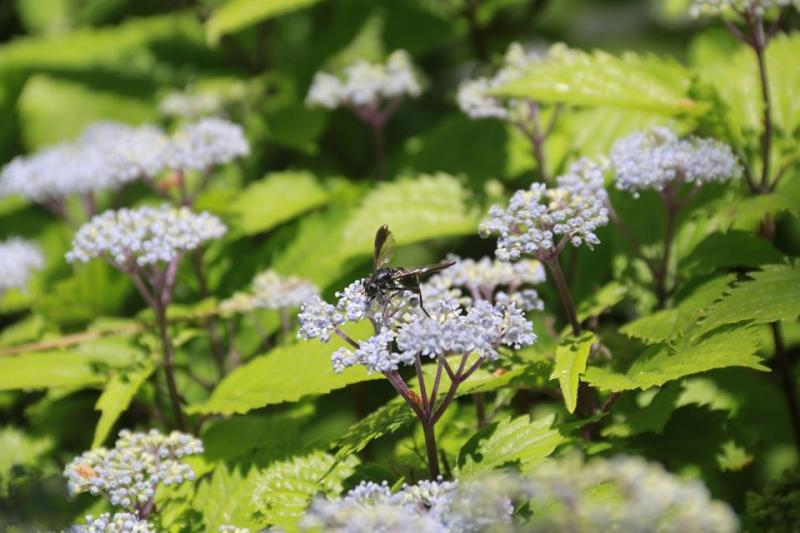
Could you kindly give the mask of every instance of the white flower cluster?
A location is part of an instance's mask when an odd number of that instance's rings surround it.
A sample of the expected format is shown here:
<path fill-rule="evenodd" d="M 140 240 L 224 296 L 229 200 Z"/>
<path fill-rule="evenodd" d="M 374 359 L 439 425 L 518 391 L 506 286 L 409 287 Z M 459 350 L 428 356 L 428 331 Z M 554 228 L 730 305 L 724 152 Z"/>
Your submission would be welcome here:
<path fill-rule="evenodd" d="M 283 277 L 270 269 L 257 275 L 252 281 L 252 294 L 254 307 L 259 308 L 275 309 L 298 308 L 305 302 L 311 299 L 319 294 L 319 289 L 309 281 L 295 276 Z"/>
<path fill-rule="evenodd" d="M 340 499 L 330 500 L 316 497 L 300 523 L 301 529 L 354 533 L 371 533 L 377 531 L 532 533 L 559 531 L 589 532 L 600 531 L 623 531 L 680 533 L 730 533 L 738 530 L 737 517 L 726 504 L 711 499 L 708 491 L 700 482 L 684 480 L 666 471 L 659 465 L 640 458 L 620 456 L 608 459 L 596 458 L 585 465 L 580 457 L 574 455 L 543 463 L 530 473 L 495 472 L 474 478 L 452 482 L 424 481 L 392 493 L 387 483 L 363 482 Z M 529 512 L 515 515 L 515 508 L 529 506 Z"/>
<path fill-rule="evenodd" d="M 690 10 L 690 14 L 695 17 L 703 15 L 722 15 L 733 12 L 738 13 L 751 13 L 755 15 L 763 17 L 772 9 L 778 9 L 790 6 L 794 6 L 800 10 L 800 2 L 797 0 L 693 0 Z"/>
<path fill-rule="evenodd" d="M 249 154 L 249 145 L 241 126 L 220 118 L 209 117 L 182 127 L 171 136 L 169 149 L 165 155 L 164 167 L 175 170 L 183 170 L 208 171 L 218 165 L 224 164 Z"/>
<path fill-rule="evenodd" d="M 131 510 L 146 504 L 153 498 L 158 485 L 175 485 L 195 478 L 192 468 L 181 462 L 182 457 L 203 453 L 202 442 L 193 436 L 177 432 L 164 436 L 154 429 L 147 433 L 133 433 L 123 429 L 113 449 L 100 448 L 88 451 L 77 457 L 65 467 L 64 474 L 68 481 L 69 492 L 74 495 L 83 492 L 108 497 L 112 504 Z"/>
<path fill-rule="evenodd" d="M 566 530 L 581 531 L 656 531 L 668 533 L 691 532 L 729 533 L 738 530 L 736 515 L 726 504 L 712 500 L 706 487 L 700 481 L 686 481 L 668 472 L 660 464 L 648 462 L 641 458 L 620 456 L 607 459 L 595 459 L 586 464 L 577 456 L 541 464 L 526 481 L 532 498 L 533 522 L 527 525 L 526 531 L 538 532 Z"/>
<path fill-rule="evenodd" d="M 536 52 L 526 52 L 519 43 L 512 43 L 505 54 L 503 65 L 492 77 L 480 77 L 462 82 L 457 93 L 457 102 L 462 111 L 473 119 L 486 118 L 490 117 L 505 120 L 514 120 L 523 118 L 527 114 L 526 101 L 515 99 L 503 99 L 490 94 L 490 91 L 504 84 L 519 78 L 526 74 L 531 67 L 542 60 L 543 54 Z"/>
<path fill-rule="evenodd" d="M 354 108 L 371 107 L 376 108 L 386 101 L 399 99 L 405 96 L 416 97 L 422 93 L 422 85 L 407 52 L 403 50 L 397 50 L 390 55 L 385 63 L 374 64 L 360 60 L 345 68 L 341 77 L 324 72 L 319 72 L 315 75 L 306 100 L 308 104 L 333 109 L 340 107 L 349 107 Z"/>
<path fill-rule="evenodd" d="M 545 260 L 550 258 L 560 250 L 557 236 L 576 247 L 584 243 L 591 248 L 600 242 L 595 231 L 608 223 L 607 194 L 597 176 L 602 179 L 602 170 L 598 170 L 598 165 L 587 160 L 581 160 L 570 168 L 567 174 L 557 179 L 558 187 L 550 188 L 540 183 L 533 183 L 529 190 L 519 190 L 512 195 L 508 207 L 504 209 L 496 205 L 489 210 L 489 218 L 480 225 L 481 236 L 498 235 L 496 255 L 500 261 L 515 261 L 524 256 L 533 256 Z"/>
<path fill-rule="evenodd" d="M 96 518 L 90 515 L 85 516 L 85 524 L 79 525 L 74 525 L 67 529 L 64 533 L 156 533 L 155 529 L 148 521 L 139 519 L 135 514 L 123 512 L 112 514 L 108 513 L 101 514 Z"/>
<path fill-rule="evenodd" d="M 229 525 L 227 524 L 219 526 L 218 531 L 220 533 L 250 533 L 250 528 L 241 528 L 234 525 Z"/>
<path fill-rule="evenodd" d="M 184 252 L 198 248 L 203 242 L 220 237 L 225 233 L 226 227 L 218 218 L 205 212 L 195 213 L 186 207 L 176 208 L 165 204 L 158 208 L 147 206 L 135 209 L 110 210 L 94 217 L 79 229 L 73 240 L 71 249 L 66 256 L 68 262 L 87 262 L 94 258 L 108 258 L 121 266 L 130 267 L 171 261 Z"/>
<path fill-rule="evenodd" d="M 485 490 L 479 481 L 459 482 L 440 481 L 421 481 L 415 485 L 405 485 L 396 493 L 392 493 L 387 483 L 363 482 L 349 492 L 342 498 L 334 500 L 315 498 L 309 510 L 300 523 L 301 530 L 326 531 L 337 533 L 364 533 L 380 531 L 414 531 L 418 533 L 446 533 L 455 531 L 467 533 L 489 531 L 509 531 L 514 508 L 509 489 L 503 492 Z"/>
<path fill-rule="evenodd" d="M 300 307 L 300 311 L 298 315 L 300 326 L 297 337 L 308 340 L 318 338 L 323 342 L 328 342 L 335 329 L 347 322 L 357 322 L 365 318 L 370 310 L 370 302 L 364 290 L 364 280 L 358 280 L 336 294 L 338 301 L 335 306 L 326 302 L 316 295 L 303 302 Z"/>
<path fill-rule="evenodd" d="M 517 349 L 536 342 L 532 324 L 514 304 L 491 304 L 485 301 L 479 301 L 466 311 L 460 308 L 458 303 L 443 301 L 425 303 L 432 316 L 417 312 L 396 328 L 383 327 L 379 333 L 359 343 L 358 349 L 340 348 L 331 356 L 334 372 L 342 372 L 345 368 L 358 364 L 364 365 L 370 372 L 389 372 L 398 369 L 401 364 L 413 365 L 417 355 L 434 359 L 438 356 L 446 356 L 456 354 L 475 354 L 490 360 L 496 359 L 498 355 L 497 348 L 502 345 Z"/>
<path fill-rule="evenodd" d="M 219 114 L 223 110 L 224 101 L 220 94 L 212 92 L 202 92 L 192 93 L 175 91 L 168 94 L 160 100 L 158 107 L 159 112 L 163 115 L 170 117 L 176 117 L 194 119 L 207 116 L 211 116 Z"/>
<path fill-rule="evenodd" d="M 77 140 L 56 145 L 29 156 L 19 156 L 6 165 L 0 173 L 0 196 L 17 194 L 38 202 L 42 202 L 74 194 L 82 194 L 104 189 L 114 189 L 143 176 L 153 175 L 162 169 L 161 162 L 164 154 L 168 149 L 168 138 L 159 129 L 149 126 L 136 127 L 112 122 L 101 122 L 88 127 Z"/>
<path fill-rule="evenodd" d="M 515 263 L 503 262 L 484 257 L 479 260 L 458 258 L 450 255 L 447 260 L 455 260 L 455 264 L 430 278 L 422 287 L 423 295 L 427 298 L 434 298 L 446 291 L 467 307 L 476 301 L 485 300 L 491 302 L 512 302 L 519 308 L 525 311 L 543 308 L 543 303 L 535 289 L 522 287 L 542 283 L 546 280 L 544 266 L 537 260 L 521 260 Z M 468 291 L 464 295 L 463 290 Z"/>
<path fill-rule="evenodd" d="M 742 168 L 730 147 L 716 140 L 703 138 L 692 137 L 681 139 L 672 131 L 663 127 L 657 127 L 645 132 L 635 133 L 616 142 L 612 149 L 610 157 L 616 176 L 616 185 L 618 189 L 631 191 L 635 194 L 645 189 L 663 190 L 668 187 L 685 183 L 696 185 L 742 177 Z"/>
<path fill-rule="evenodd" d="M 44 259 L 41 251 L 38 246 L 27 240 L 17 237 L 12 237 L 0 243 L 0 297 L 7 289 L 26 289 L 32 271 L 41 269 L 44 265 Z"/>

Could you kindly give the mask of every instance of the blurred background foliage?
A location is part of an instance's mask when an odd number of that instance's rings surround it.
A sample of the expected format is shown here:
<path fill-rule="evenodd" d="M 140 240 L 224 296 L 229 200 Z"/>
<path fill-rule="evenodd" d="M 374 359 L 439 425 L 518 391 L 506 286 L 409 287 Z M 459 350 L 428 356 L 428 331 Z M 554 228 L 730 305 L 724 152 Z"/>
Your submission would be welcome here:
<path fill-rule="evenodd" d="M 86 125 L 104 119 L 175 126 L 183 119 L 165 114 L 158 104 L 173 91 L 214 95 L 218 113 L 244 125 L 253 156 L 221 170 L 195 206 L 223 217 L 232 232 L 206 251 L 212 296 L 200 302 L 192 274 L 181 276 L 174 315 L 195 313 L 247 287 L 254 275 L 265 267 L 310 278 L 330 295 L 355 276 L 368 273 L 371 240 L 378 223 L 389 223 L 401 244 L 398 263 L 422 264 L 451 252 L 475 258 L 492 253 L 493 242 L 477 238 L 476 225 L 489 204 L 530 183 L 538 169 L 525 138 L 500 122 L 469 120 L 453 101 L 459 81 L 497 64 L 511 41 L 544 46 L 561 41 L 579 49 L 668 57 L 652 68 L 670 81 L 654 88 L 642 104 L 576 105 L 561 117 L 546 150 L 553 172 L 563 168 L 578 155 L 603 155 L 621 135 L 665 120 L 678 130 L 741 136 L 744 145 L 758 134 L 758 109 L 751 84 L 754 65 L 717 23 L 688 18 L 686 0 L 5 0 L 0 7 L 0 162 L 79 135 Z M 35 239 L 45 251 L 48 266 L 34 277 L 29 292 L 8 292 L 0 301 L 0 349 L 87 332 L 123 331 L 32 355 L 30 370 L 3 370 L 8 354 L 0 356 L 0 514 L 44 528 L 59 528 L 88 509 L 93 498 L 68 499 L 60 471 L 65 461 L 93 444 L 99 412 L 94 409 L 103 385 L 117 370 L 145 360 L 156 340 L 138 330 L 135 338 L 124 331 L 137 326 L 143 305 L 125 278 L 99 261 L 76 269 L 63 261 L 73 230 L 39 207 L 14 198 L 0 199 L 0 237 L 17 234 Z M 701 475 L 714 494 L 744 511 L 747 491 L 757 489 L 797 462 L 784 401 L 769 375 L 731 367 L 624 397 L 618 404 L 619 420 L 605 429 L 617 449 L 661 460 L 673 471 Z M 388 181 L 375 182 L 370 134 L 351 113 L 308 108 L 303 102 L 315 71 L 341 67 L 358 58 L 378 60 L 397 48 L 407 49 L 425 77 L 426 90 L 418 100 L 406 100 L 387 128 Z M 344 433 L 356 419 L 348 391 L 339 390 L 319 401 L 305 400 L 290 412 L 259 396 L 256 411 L 207 425 L 207 460 L 268 462 L 291 454 L 298 434 L 309 450 Z M 576 301 L 585 301 L 610 279 L 619 279 L 628 298 L 643 310 L 653 306 L 617 235 L 607 228 L 597 251 L 577 251 L 571 276 Z M 696 247 L 725 218 L 718 191 L 697 195 L 696 205 L 712 206 L 688 218 L 679 239 L 681 266 L 696 284 L 708 280 L 713 253 Z M 800 116 L 796 102 L 798 45 L 796 41 L 776 44 L 775 85 L 785 98 L 779 113 L 784 139 L 796 139 Z M 657 241 L 663 223 L 647 194 L 637 201 L 613 191 L 614 204 L 645 244 Z M 796 218 L 778 218 L 777 249 L 745 236 L 720 246 L 740 245 L 754 254 L 753 267 L 800 250 Z M 199 327 L 181 331 L 178 358 L 201 375 L 214 375 L 207 342 Z M 278 329 L 278 318 L 263 312 L 238 329 L 234 339 L 245 359 L 260 351 L 261 333 Z M 110 422 L 117 427 L 132 427 L 150 419 L 146 407 L 154 392 L 144 387 Z M 372 457 L 407 454 L 408 436 L 399 434 L 376 445 Z M 367 413 L 390 399 L 388 388 L 371 381 L 363 384 Z M 633 349 L 612 324 L 602 334 L 623 360 Z M 719 124 L 713 103 L 724 109 L 735 101 L 739 133 Z M 202 413 L 209 393 L 187 380 L 183 385 L 187 400 Z M 635 317 L 636 305 L 614 306 L 611 319 L 619 323 Z M 125 190 L 125 206 L 144 199 L 149 191 L 138 185 Z M 535 94 L 544 101 L 561 74 L 554 70 Z M 675 110 L 675 101 L 693 97 L 704 106 L 693 111 Z M 787 345 L 797 346 L 800 327 L 786 325 Z M 458 443 L 459 411 L 445 429 Z M 796 168 L 786 186 L 797 196 Z M 787 28 L 797 26 L 794 12 L 781 22 Z M 205 412 L 246 412 L 239 406 Z M 269 389 L 269 377 L 249 385 Z M 100 200 L 106 208 L 118 201 L 110 195 Z M 608 83 L 601 69 L 595 73 L 600 84 Z M 281 435 L 269 431 L 281 418 Z M 341 387 L 324 384 L 313 394 Z M 538 317 L 534 322 L 543 329 L 549 319 Z M 556 408 L 538 404 L 539 415 Z M 748 230 L 760 219 L 741 222 Z M 327 365 L 327 347 L 318 356 Z"/>

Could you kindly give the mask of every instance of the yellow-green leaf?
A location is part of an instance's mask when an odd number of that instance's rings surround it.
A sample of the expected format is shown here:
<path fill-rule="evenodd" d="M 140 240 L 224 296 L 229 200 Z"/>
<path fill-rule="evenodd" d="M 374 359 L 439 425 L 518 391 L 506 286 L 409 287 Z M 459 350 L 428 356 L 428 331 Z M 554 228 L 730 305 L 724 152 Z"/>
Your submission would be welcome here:
<path fill-rule="evenodd" d="M 556 350 L 555 366 L 550 379 L 558 379 L 567 410 L 571 413 L 575 411 L 577 400 L 580 378 L 585 372 L 588 358 L 592 345 L 597 339 L 592 332 L 586 331 L 578 337 L 569 336 L 561 340 Z"/>
<path fill-rule="evenodd" d="M 210 41 L 216 43 L 222 36 L 256 24 L 268 19 L 277 17 L 289 12 L 310 6 L 320 0 L 229 0 L 214 11 L 206 23 L 207 36 Z"/>
<path fill-rule="evenodd" d="M 141 386 L 145 382 L 155 369 L 154 365 L 148 362 L 144 367 L 128 374 L 124 375 L 117 373 L 113 375 L 95 404 L 95 409 L 102 413 L 96 427 L 92 444 L 92 448 L 101 446 L 109 434 L 114 424 L 120 416 L 127 408 Z"/>

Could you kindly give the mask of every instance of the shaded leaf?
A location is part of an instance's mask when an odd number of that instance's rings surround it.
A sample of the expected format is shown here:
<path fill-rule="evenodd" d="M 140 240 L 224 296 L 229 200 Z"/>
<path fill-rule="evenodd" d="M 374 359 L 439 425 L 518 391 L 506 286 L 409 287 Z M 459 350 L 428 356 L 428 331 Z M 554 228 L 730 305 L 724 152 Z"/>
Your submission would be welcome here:
<path fill-rule="evenodd" d="M 625 296 L 627 291 L 626 287 L 617 282 L 610 282 L 602 287 L 580 303 L 576 311 L 578 319 L 581 322 L 591 317 L 597 316 L 619 303 Z"/>
<path fill-rule="evenodd" d="M 748 267 L 756 267 L 764 264 L 781 262 L 783 255 L 770 242 L 758 237 L 751 232 L 739 231 L 730 231 L 726 233 L 714 233 L 708 236 L 700 242 L 679 262 L 678 269 L 688 275 L 696 275 L 711 272 L 719 268 Z"/>
<path fill-rule="evenodd" d="M 350 427 L 345 435 L 337 444 L 336 459 L 341 460 L 361 451 L 373 440 L 396 431 L 410 424 L 416 420 L 415 415 L 402 398 L 397 397 L 370 414 Z"/>
<path fill-rule="evenodd" d="M 317 342 L 306 342 L 277 348 L 266 354 L 255 358 L 232 372 L 218 384 L 207 402 L 187 407 L 187 413 L 217 413 L 222 414 L 243 413 L 268 405 L 296 401 L 306 396 L 322 394 L 344 387 L 350 384 L 368 380 L 385 379 L 378 373 L 369 374 L 362 366 L 352 367 L 339 374 L 333 372 L 331 365 L 331 354 L 344 342 L 336 340 L 328 344 Z"/>
<path fill-rule="evenodd" d="M 786 265 L 766 266 L 760 271 L 749 274 L 751 281 L 744 281 L 735 285 L 724 298 L 712 306 L 702 322 L 700 331 L 708 331 L 725 324 L 730 324 L 747 320 L 759 323 L 768 323 L 776 321 L 793 319 L 800 314 L 800 269 Z"/>

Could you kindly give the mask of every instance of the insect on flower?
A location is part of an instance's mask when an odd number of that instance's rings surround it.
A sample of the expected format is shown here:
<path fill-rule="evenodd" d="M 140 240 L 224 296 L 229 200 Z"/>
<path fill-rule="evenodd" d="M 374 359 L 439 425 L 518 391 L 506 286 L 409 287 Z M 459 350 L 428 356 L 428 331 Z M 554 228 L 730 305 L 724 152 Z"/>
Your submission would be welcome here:
<path fill-rule="evenodd" d="M 426 315 L 430 316 L 424 308 L 420 286 L 420 277 L 439 272 L 455 264 L 456 261 L 446 261 L 433 265 L 412 268 L 394 267 L 388 266 L 393 256 L 396 245 L 395 239 L 387 225 L 382 225 L 376 232 L 374 247 L 373 265 L 374 269 L 373 273 L 364 283 L 365 292 L 370 301 L 378 299 L 384 307 L 389 303 L 393 295 L 407 291 L 414 293 L 418 296 L 420 307 Z"/>

